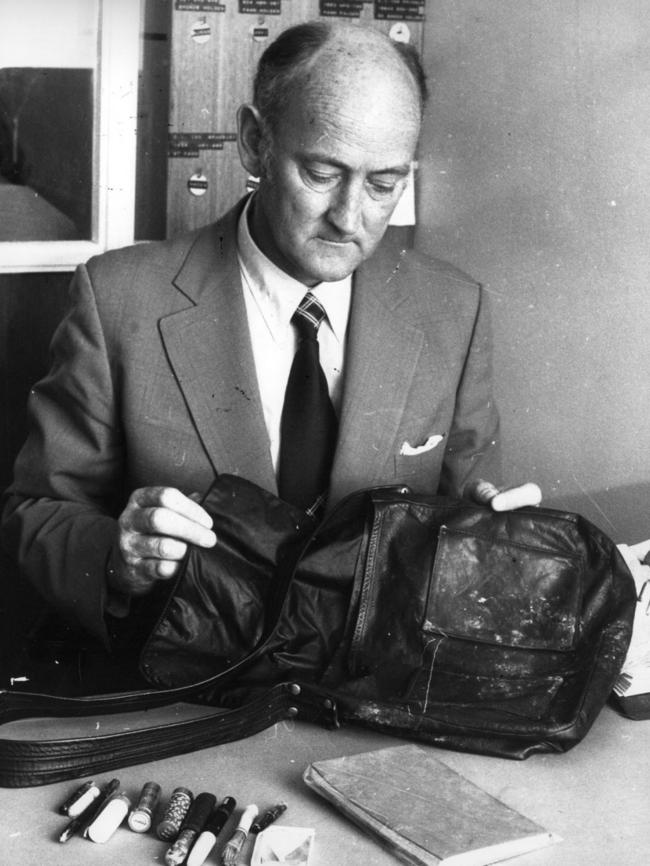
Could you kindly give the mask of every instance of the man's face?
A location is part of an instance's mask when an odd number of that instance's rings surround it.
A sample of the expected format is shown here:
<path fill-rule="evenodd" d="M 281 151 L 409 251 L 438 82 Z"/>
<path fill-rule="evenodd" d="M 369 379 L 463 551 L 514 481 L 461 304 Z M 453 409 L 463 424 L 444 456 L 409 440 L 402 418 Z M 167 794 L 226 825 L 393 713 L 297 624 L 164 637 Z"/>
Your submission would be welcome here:
<path fill-rule="evenodd" d="M 372 254 L 383 236 L 390 217 L 403 191 L 419 134 L 419 108 L 416 94 L 407 82 L 380 77 L 379 82 L 357 88 L 352 81 L 342 88 L 326 78 L 321 85 L 294 94 L 266 150 L 265 168 L 257 195 L 252 227 L 255 240 L 265 254 L 288 274 L 309 287 L 321 282 L 343 279 Z"/>

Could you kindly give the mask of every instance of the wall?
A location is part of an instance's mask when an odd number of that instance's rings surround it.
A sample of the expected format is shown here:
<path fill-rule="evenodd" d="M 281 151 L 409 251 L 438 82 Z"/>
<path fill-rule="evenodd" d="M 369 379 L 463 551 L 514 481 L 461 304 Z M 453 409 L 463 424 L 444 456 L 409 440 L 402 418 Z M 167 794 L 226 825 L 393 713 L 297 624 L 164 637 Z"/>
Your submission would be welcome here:
<path fill-rule="evenodd" d="M 420 155 L 420 226 L 417 244 L 463 267 L 483 282 L 492 302 L 496 343 L 496 387 L 502 415 L 508 480 L 536 479 L 542 484 L 548 504 L 578 509 L 617 539 L 633 542 L 650 536 L 650 414 L 648 407 L 650 300 L 650 197 L 650 21 L 646 0 L 437 0 L 426 5 L 425 60 L 433 88 Z"/>

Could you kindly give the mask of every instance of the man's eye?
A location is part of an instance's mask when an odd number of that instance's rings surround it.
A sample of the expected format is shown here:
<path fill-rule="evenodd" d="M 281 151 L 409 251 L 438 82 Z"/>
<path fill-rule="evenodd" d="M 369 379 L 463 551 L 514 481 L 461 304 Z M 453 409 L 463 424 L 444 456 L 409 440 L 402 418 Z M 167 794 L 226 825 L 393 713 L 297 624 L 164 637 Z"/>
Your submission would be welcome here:
<path fill-rule="evenodd" d="M 310 184 L 317 187 L 329 187 L 335 185 L 340 175 L 320 172 L 310 169 L 305 169 L 305 175 Z"/>
<path fill-rule="evenodd" d="M 387 182 L 369 181 L 369 190 L 372 197 L 378 199 L 385 198 L 389 198 L 395 194 L 403 186 L 398 182 Z"/>

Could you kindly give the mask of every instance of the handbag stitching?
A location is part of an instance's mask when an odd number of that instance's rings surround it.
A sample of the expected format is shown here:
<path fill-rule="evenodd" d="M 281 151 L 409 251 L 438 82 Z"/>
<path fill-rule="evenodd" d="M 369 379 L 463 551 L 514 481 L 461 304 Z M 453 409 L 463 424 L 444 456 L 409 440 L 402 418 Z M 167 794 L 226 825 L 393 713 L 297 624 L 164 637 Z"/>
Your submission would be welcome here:
<path fill-rule="evenodd" d="M 378 546 L 379 533 L 384 517 L 384 511 L 374 508 L 372 529 L 370 533 L 361 589 L 358 614 L 350 646 L 349 668 L 352 675 L 357 676 L 364 674 L 364 665 L 358 663 L 363 655 L 362 649 L 363 639 L 365 634 L 367 617 L 370 605 L 371 589 L 374 582 L 375 568 Z"/>

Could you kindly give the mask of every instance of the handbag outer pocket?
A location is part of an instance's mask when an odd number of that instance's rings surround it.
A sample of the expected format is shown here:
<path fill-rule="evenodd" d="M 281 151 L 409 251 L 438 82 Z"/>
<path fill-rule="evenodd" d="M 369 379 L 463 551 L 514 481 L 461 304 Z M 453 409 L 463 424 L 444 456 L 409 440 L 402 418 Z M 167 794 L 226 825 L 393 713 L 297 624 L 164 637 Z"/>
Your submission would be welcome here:
<path fill-rule="evenodd" d="M 545 715 L 563 683 L 562 671 L 571 672 L 572 653 L 578 641 L 583 587 L 583 565 L 581 556 L 551 552 L 545 548 L 441 526 L 421 630 L 424 643 L 422 665 L 412 679 L 408 696 L 409 704 L 425 713 L 430 702 L 460 705 L 480 704 L 511 715 L 537 719 Z"/>
<path fill-rule="evenodd" d="M 511 540 L 507 527 L 509 519 L 467 504 L 434 497 L 428 504 L 406 499 L 398 505 L 376 501 L 373 526 L 365 562 L 359 562 L 356 580 L 359 598 L 345 651 L 348 676 L 346 691 L 360 698 L 377 699 L 417 715 L 448 713 L 455 706 L 465 717 L 480 709 L 497 718 L 537 720 L 547 715 L 566 678 L 575 673 L 576 653 L 572 651 L 579 641 L 584 565 L 580 553 L 573 554 L 567 538 L 550 537 L 538 545 Z"/>

